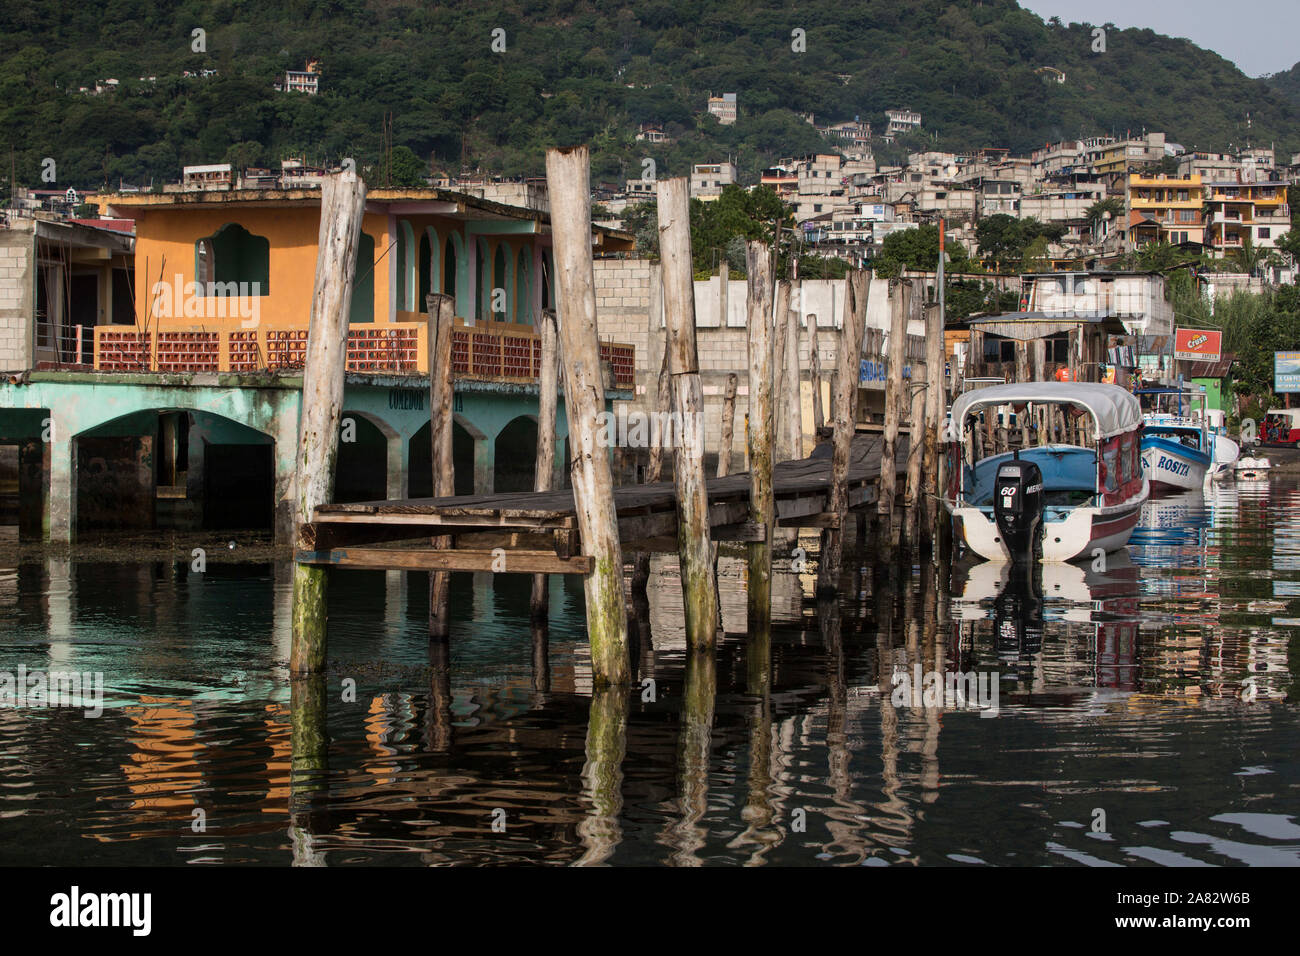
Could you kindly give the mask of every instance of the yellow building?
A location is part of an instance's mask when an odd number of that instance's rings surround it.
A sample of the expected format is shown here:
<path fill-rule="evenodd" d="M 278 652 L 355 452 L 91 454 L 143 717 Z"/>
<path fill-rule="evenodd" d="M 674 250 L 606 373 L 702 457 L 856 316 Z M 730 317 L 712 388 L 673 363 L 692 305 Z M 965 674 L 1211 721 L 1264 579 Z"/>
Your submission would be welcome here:
<path fill-rule="evenodd" d="M 1257 183 L 1233 181 L 1216 182 L 1206 184 L 1206 244 L 1221 254 L 1242 248 L 1245 239 L 1249 238 L 1256 247 L 1275 248 L 1276 239 L 1290 230 L 1290 213 L 1287 201 L 1287 183 L 1278 181 Z"/>
<path fill-rule="evenodd" d="M 1205 187 L 1199 175 L 1176 177 L 1162 175 L 1148 176 L 1129 174 L 1128 181 L 1127 245 L 1130 250 L 1155 240 L 1175 244 L 1204 242 L 1205 227 L 1203 213 Z"/>
<path fill-rule="evenodd" d="M 115 353 L 124 369 L 144 362 L 143 348 L 156 353 L 147 364 L 161 371 L 243 371 L 294 364 L 305 346 L 316 267 L 320 209 L 319 188 L 261 189 L 158 194 L 116 194 L 100 198 L 109 216 L 135 220 L 135 315 L 96 329 L 96 367 L 111 368 Z M 422 340 L 427 293 L 454 295 L 458 324 L 489 325 L 500 332 L 533 325 L 541 310 L 553 304 L 549 275 L 553 274 L 549 215 L 535 209 L 513 207 L 435 187 L 369 190 L 353 287 L 351 323 L 367 330 L 357 348 L 375 350 L 368 340 L 383 338 L 386 349 L 401 339 L 399 368 L 424 366 L 418 343 Z M 602 227 L 592 229 L 595 255 L 632 250 L 633 237 Z"/>

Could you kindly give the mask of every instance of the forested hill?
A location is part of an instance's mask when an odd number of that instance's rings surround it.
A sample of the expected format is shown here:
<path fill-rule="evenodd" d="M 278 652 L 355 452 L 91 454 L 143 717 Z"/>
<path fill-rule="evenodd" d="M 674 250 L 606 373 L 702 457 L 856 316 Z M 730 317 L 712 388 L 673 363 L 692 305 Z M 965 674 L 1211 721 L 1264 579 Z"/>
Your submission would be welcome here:
<path fill-rule="evenodd" d="M 1269 85 L 1289 99 L 1295 106 L 1300 107 L 1300 61 L 1289 70 L 1274 74 L 1266 80 Z"/>
<path fill-rule="evenodd" d="M 1107 29 L 1102 53 L 1091 26 L 1047 23 L 1008 0 L 809 0 L 781 3 L 746 0 L 640 0 L 630 3 L 559 0 L 465 0 L 436 6 L 423 0 L 112 0 L 100 5 L 73 0 L 0 2 L 0 150 L 14 149 L 18 183 L 39 186 L 43 158 L 55 158 L 58 186 L 176 179 L 182 164 L 229 161 L 242 165 L 271 165 L 287 154 L 371 164 L 384 154 L 386 114 L 392 115 L 391 142 L 455 174 L 464 166 L 505 175 L 540 174 L 546 145 L 584 141 L 594 145 L 596 178 L 639 176 L 643 156 L 654 155 L 660 175 L 731 154 L 749 177 L 773 158 L 824 148 L 822 140 L 797 114 L 811 111 L 820 123 L 859 117 L 881 130 L 886 108 L 907 107 L 923 113 L 924 134 L 897 145 L 961 149 L 993 144 L 1025 152 L 1053 138 L 1158 129 L 1191 149 L 1275 141 L 1279 151 L 1298 148 L 1300 106 L 1266 81 L 1250 79 L 1215 53 L 1144 30 Z M 320 59 L 320 95 L 276 93 L 271 84 L 287 69 L 302 70 L 308 58 Z M 707 96 L 725 91 L 739 93 L 740 120 L 729 128 L 704 115 Z M 662 123 L 676 142 L 650 150 L 633 139 L 639 122 Z M 121 88 L 97 96 L 77 92 L 111 77 Z M 504 53 L 492 50 L 496 30 L 504 30 Z M 207 69 L 218 75 L 183 79 Z"/>

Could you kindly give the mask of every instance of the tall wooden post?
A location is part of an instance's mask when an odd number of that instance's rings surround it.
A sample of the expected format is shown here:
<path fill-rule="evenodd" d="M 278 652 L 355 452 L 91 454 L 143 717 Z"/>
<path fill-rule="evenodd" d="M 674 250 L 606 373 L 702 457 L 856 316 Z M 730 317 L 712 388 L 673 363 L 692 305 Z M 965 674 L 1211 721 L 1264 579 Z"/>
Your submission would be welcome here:
<path fill-rule="evenodd" d="M 738 378 L 734 372 L 727 376 L 721 413 L 721 436 L 719 456 L 716 473 L 717 477 L 724 477 L 729 474 L 732 453 L 734 429 L 734 420 Z"/>
<path fill-rule="evenodd" d="M 561 350 L 565 367 L 564 381 L 569 435 L 575 451 L 571 477 L 583 553 L 593 558 L 593 568 L 583 577 L 594 686 L 629 684 L 630 680 L 622 558 L 608 449 L 598 444 L 598 416 L 606 410 L 597 332 L 594 275 L 591 253 L 590 185 L 589 152 L 586 146 L 547 150 L 546 163 L 558 291 Z"/>
<path fill-rule="evenodd" d="M 671 393 L 668 361 L 667 334 L 666 329 L 661 331 L 660 321 L 663 310 L 663 292 L 661 263 L 651 263 L 650 270 L 649 323 L 648 342 L 662 344 L 660 368 L 655 387 L 655 422 L 662 423 L 668 421 L 671 408 Z M 647 485 L 661 481 L 664 452 L 662 428 L 657 425 L 651 428 L 651 443 L 645 478 Z M 651 555 L 645 551 L 638 551 L 635 558 L 631 588 L 634 599 L 640 600 L 645 597 L 649 576 Z"/>
<path fill-rule="evenodd" d="M 315 551 L 315 530 L 311 523 L 317 506 L 330 502 L 333 496 L 344 383 L 350 303 L 367 188 L 355 172 L 345 171 L 327 176 L 322 180 L 318 251 L 303 380 L 296 474 L 296 545 L 299 550 Z M 326 568 L 295 563 L 290 672 L 297 676 L 324 671 L 326 663 Z"/>
<path fill-rule="evenodd" d="M 848 513 L 848 477 L 853 439 L 856 428 L 856 412 L 861 346 L 866 319 L 871 278 L 870 270 L 854 270 L 848 275 L 847 296 L 837 356 L 833 409 L 834 429 L 830 483 L 827 507 L 833 524 L 822 531 L 817 591 L 825 596 L 837 591 L 843 555 L 843 540 Z"/>
<path fill-rule="evenodd" d="M 816 314 L 808 314 L 806 318 L 808 331 L 813 421 L 815 434 L 819 432 L 825 425 L 825 417 L 822 392 L 821 364 L 818 339 L 817 318 Z"/>
<path fill-rule="evenodd" d="M 903 279 L 890 279 L 891 326 L 889 338 L 885 403 L 885 415 L 879 488 L 878 512 L 884 520 L 885 549 L 891 548 L 896 487 L 896 458 L 903 390 L 903 372 L 908 319 L 911 305 L 911 281 Z"/>
<path fill-rule="evenodd" d="M 697 355 L 688 184 L 685 176 L 658 181 L 657 204 L 665 311 L 668 328 L 667 346 L 675 409 L 680 420 L 674 448 L 674 475 L 678 514 L 678 548 L 688 644 L 695 649 L 710 650 L 716 641 L 718 613 L 712 570 L 712 553 L 708 495 L 704 464 L 704 429 L 703 396 Z"/>
<path fill-rule="evenodd" d="M 555 447 L 555 429 L 558 383 L 557 338 L 556 318 L 553 309 L 542 310 L 539 320 L 541 351 L 539 375 L 538 433 L 536 450 L 534 490 L 547 493 L 552 487 Z M 533 622 L 546 622 L 549 616 L 548 575 L 536 573 L 533 578 L 530 605 L 530 616 Z"/>
<path fill-rule="evenodd" d="M 453 380 L 451 362 L 455 304 L 454 297 L 443 294 L 432 294 L 427 297 L 429 321 L 429 344 L 432 493 L 436 498 L 453 496 L 455 492 L 453 446 Z M 448 638 L 450 630 L 449 599 L 450 573 L 443 571 L 434 571 L 429 574 L 429 637 L 436 639 Z M 451 543 L 451 537 L 440 535 L 431 539 L 434 548 L 448 548 Z"/>
<path fill-rule="evenodd" d="M 913 374 L 911 380 L 904 385 L 904 394 L 908 396 L 909 412 L 909 438 L 907 458 L 905 499 L 907 539 L 909 547 L 916 547 L 918 543 L 923 494 L 922 487 L 922 460 L 924 448 L 924 434 L 927 427 L 926 414 L 926 383 L 920 380 L 920 367 L 912 365 Z"/>
<path fill-rule="evenodd" d="M 772 318 L 774 333 L 773 361 L 774 365 L 774 390 L 773 405 L 775 432 L 774 437 L 774 461 L 778 463 L 792 458 L 787 421 L 787 411 L 790 400 L 790 388 L 786 358 L 788 326 L 784 318 L 789 306 L 790 285 L 787 281 L 781 280 L 776 283 L 774 312 Z"/>
<path fill-rule="evenodd" d="M 748 452 L 751 483 L 749 518 L 764 530 L 764 540 L 748 544 L 748 619 L 750 630 L 771 625 L 771 555 L 775 508 L 773 481 L 773 442 L 774 434 L 772 410 L 773 386 L 772 351 L 772 292 L 769 251 L 765 243 L 753 241 L 747 243 L 748 362 L 749 370 Z"/>
<path fill-rule="evenodd" d="M 720 282 L 719 295 L 719 328 L 726 328 L 728 323 L 729 301 L 729 264 L 724 255 L 719 267 L 719 278 Z"/>
<path fill-rule="evenodd" d="M 785 361 L 786 365 L 787 403 L 788 452 L 790 461 L 804 458 L 803 439 L 799 347 L 800 331 L 799 312 L 802 299 L 801 288 L 793 279 L 790 285 L 790 300 L 784 313 L 781 317 L 787 324 Z M 797 269 L 797 261 L 792 260 L 792 269 Z"/>
<path fill-rule="evenodd" d="M 1029 342 L 1017 341 L 1015 346 L 1016 362 L 1016 374 L 1018 383 L 1027 383 L 1030 379 Z M 1027 406 L 1023 411 L 1017 414 L 1019 428 L 1021 435 L 1021 448 L 1027 448 L 1029 444 L 1029 414 Z"/>
<path fill-rule="evenodd" d="M 928 307 L 926 314 L 926 371 L 924 452 L 922 464 L 925 519 L 922 524 L 922 545 L 932 544 L 942 517 L 938 496 L 942 494 L 942 486 L 939 481 L 940 468 L 942 457 L 940 432 L 947 403 L 944 369 L 946 354 L 944 339 L 944 320 L 942 303 Z"/>

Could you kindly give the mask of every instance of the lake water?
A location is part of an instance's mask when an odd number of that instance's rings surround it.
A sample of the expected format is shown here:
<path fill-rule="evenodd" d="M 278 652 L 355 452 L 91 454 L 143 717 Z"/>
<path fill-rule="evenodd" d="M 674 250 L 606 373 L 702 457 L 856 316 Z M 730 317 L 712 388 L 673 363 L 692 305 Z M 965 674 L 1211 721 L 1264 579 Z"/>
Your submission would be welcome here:
<path fill-rule="evenodd" d="M 1050 567 L 1039 581 L 1013 579 L 999 567 L 961 565 L 938 587 L 929 569 L 870 569 L 851 575 L 841 600 L 820 607 L 812 598 L 813 571 L 778 558 L 770 642 L 746 637 L 743 562 L 723 559 L 724 638 L 712 666 L 685 653 L 674 561 L 657 558 L 648 607 L 633 612 L 638 686 L 630 693 L 591 695 L 579 581 L 553 577 L 549 643 L 541 649 L 528 624 L 529 577 L 455 575 L 449 660 L 426 639 L 427 577 L 393 572 L 336 572 L 330 582 L 328 675 L 292 687 L 288 679 L 290 569 L 287 563 L 216 563 L 194 573 L 187 548 L 174 560 L 58 557 L 0 546 L 0 670 L 102 672 L 105 710 L 95 718 L 76 708 L 0 707 L 0 864 L 537 864 L 774 865 L 1223 865 L 1300 863 L 1296 686 L 1300 590 L 1300 493 L 1293 479 L 1271 483 L 1230 486 L 1149 505 L 1129 551 L 1094 566 Z"/>

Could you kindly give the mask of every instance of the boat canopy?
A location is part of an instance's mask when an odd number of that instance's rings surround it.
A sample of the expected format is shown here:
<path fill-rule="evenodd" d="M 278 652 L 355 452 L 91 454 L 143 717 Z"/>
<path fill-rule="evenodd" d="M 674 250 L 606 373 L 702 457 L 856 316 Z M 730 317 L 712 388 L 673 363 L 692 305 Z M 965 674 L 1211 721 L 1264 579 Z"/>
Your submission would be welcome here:
<path fill-rule="evenodd" d="M 991 386 L 973 390 L 958 397 L 952 405 L 946 440 L 950 442 L 961 441 L 962 424 L 966 416 L 985 407 L 1032 402 L 1038 404 L 1072 404 L 1085 408 L 1094 420 L 1094 439 L 1102 440 L 1134 430 L 1142 423 L 1142 412 L 1138 399 L 1126 389 L 1115 385 L 1074 382 L 1026 382 Z"/>

